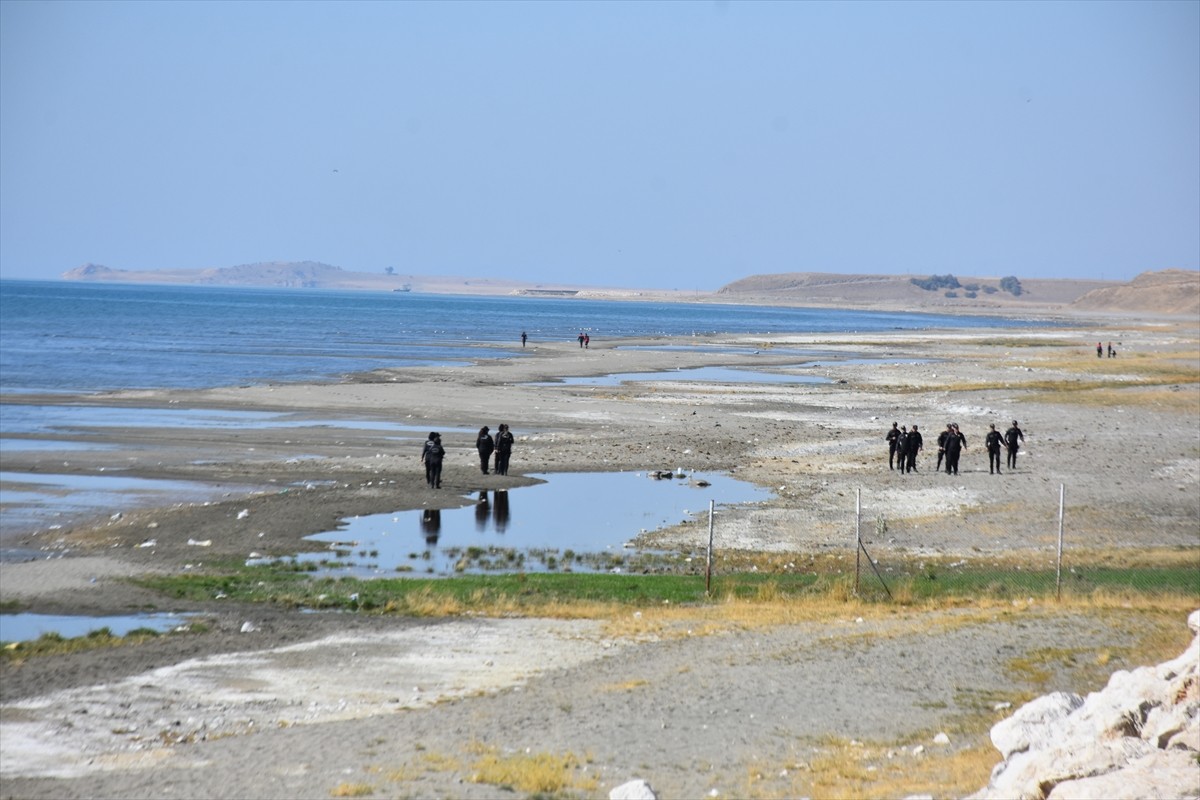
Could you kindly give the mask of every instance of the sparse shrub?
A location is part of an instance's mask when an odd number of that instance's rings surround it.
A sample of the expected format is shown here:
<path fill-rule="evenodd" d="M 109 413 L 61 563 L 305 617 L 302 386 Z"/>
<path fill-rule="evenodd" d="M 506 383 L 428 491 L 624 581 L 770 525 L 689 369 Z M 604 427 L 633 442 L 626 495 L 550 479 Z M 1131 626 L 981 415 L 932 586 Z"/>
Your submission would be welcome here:
<path fill-rule="evenodd" d="M 1018 296 L 1022 294 L 1023 290 L 1019 280 L 1014 276 L 1008 276 L 1001 279 L 999 283 L 1001 289 L 1008 292 L 1014 296 Z"/>
<path fill-rule="evenodd" d="M 911 283 L 919 287 L 928 291 L 935 291 L 939 289 L 955 289 L 961 287 L 959 281 L 951 274 L 944 275 L 933 275 L 928 278 L 923 279 L 915 278 L 910 279 Z"/>
<path fill-rule="evenodd" d="M 950 291 L 944 292 L 944 296 L 948 298 L 957 298 L 959 294 L 955 291 Z"/>

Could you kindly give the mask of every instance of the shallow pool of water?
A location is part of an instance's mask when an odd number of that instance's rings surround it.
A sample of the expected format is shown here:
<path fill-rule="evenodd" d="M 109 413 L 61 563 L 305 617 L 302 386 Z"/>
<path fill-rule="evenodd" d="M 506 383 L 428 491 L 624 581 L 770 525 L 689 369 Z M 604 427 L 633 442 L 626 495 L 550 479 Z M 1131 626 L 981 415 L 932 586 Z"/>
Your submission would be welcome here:
<path fill-rule="evenodd" d="M 594 571 L 626 568 L 637 551 L 627 545 L 639 534 L 672 525 L 698 514 L 706 520 L 710 499 L 719 511 L 722 506 L 768 500 L 771 492 L 724 474 L 695 474 L 682 478 L 653 479 L 645 473 L 561 473 L 534 475 L 546 483 L 506 491 L 482 490 L 471 494 L 476 503 L 460 509 L 418 510 L 346 519 L 343 528 L 309 537 L 329 544 L 329 552 L 298 555 L 297 562 L 317 566 L 320 573 L 361 577 L 394 577 L 398 574 L 446 575 L 461 571 L 470 573 L 561 570 Z"/>
<path fill-rule="evenodd" d="M 831 382 L 827 377 L 815 375 L 799 375 L 724 367 L 700 367 L 642 373 L 622 373 L 599 376 L 565 378 L 561 380 L 534 384 L 545 385 L 616 386 L 626 382 L 699 381 L 706 382 L 786 384 L 823 384 Z"/>
<path fill-rule="evenodd" d="M 0 641 L 9 642 L 34 640 L 47 633 L 54 633 L 67 638 L 83 636 L 106 627 L 113 635 L 123 636 L 130 631 L 140 628 L 149 628 L 161 633 L 187 624 L 189 615 L 159 613 L 122 616 L 67 616 L 24 613 L 0 614 Z"/>
<path fill-rule="evenodd" d="M 0 538 L 13 532 L 48 526 L 61 520 L 96 514 L 120 512 L 135 507 L 212 499 L 227 493 L 230 487 L 185 481 L 143 479 L 125 475 L 80 475 L 37 473 L 0 472 L 0 499 L 3 503 L 3 513 L 0 517 Z"/>
<path fill-rule="evenodd" d="M 320 427 L 356 430 L 375 430 L 410 433 L 427 432 L 427 422 L 420 426 L 384 420 L 316 419 L 286 412 L 175 408 L 133 408 L 94 406 L 6 404 L 0 422 L 0 434 L 54 434 L 92 428 L 127 427 L 134 428 L 229 429 L 309 428 Z M 468 428 L 457 429 L 449 428 L 444 430 L 471 432 Z"/>

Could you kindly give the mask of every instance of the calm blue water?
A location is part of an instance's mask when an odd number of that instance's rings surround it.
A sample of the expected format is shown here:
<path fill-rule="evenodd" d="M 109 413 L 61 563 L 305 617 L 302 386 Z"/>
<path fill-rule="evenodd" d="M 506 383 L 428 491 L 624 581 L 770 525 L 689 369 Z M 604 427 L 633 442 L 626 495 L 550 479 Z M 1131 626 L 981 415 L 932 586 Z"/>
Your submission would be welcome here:
<path fill-rule="evenodd" d="M 991 318 L 753 306 L 625 302 L 551 298 L 448 296 L 396 293 L 159 286 L 0 280 L 0 393 L 89 392 L 130 388 L 196 388 L 284 381 L 336 380 L 349 373 L 379 368 L 451 363 L 482 358 L 520 356 L 519 334 L 527 330 L 532 343 L 549 340 L 572 342 L 582 329 L 595 340 L 628 337 L 730 333 L 835 332 L 1026 326 L 1026 321 Z"/>

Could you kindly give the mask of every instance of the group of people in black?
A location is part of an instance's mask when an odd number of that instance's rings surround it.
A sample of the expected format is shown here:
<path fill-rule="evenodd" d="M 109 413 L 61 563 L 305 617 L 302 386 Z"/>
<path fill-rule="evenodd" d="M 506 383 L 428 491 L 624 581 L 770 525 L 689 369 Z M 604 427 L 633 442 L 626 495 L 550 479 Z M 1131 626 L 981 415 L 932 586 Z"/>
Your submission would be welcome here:
<path fill-rule="evenodd" d="M 495 435 L 491 435 L 489 427 L 485 425 L 479 431 L 476 442 L 476 448 L 480 458 L 481 470 L 483 474 L 489 474 L 489 464 L 493 455 L 495 456 L 494 473 L 500 475 L 507 475 L 512 450 L 515 439 L 507 424 L 501 423 Z"/>
<path fill-rule="evenodd" d="M 889 470 L 898 468 L 903 473 L 915 472 L 917 455 L 923 448 L 923 437 L 917 424 L 913 424 L 911 430 L 894 422 L 885 438 L 889 447 Z M 1011 427 L 1002 435 L 996 429 L 995 424 L 991 424 L 984 443 L 989 459 L 989 474 L 1001 474 L 1000 453 L 1002 448 L 1007 448 L 1007 467 L 1015 470 L 1018 450 L 1025 437 L 1015 419 Z M 945 430 L 939 433 L 937 440 L 938 453 L 936 471 L 941 471 L 944 467 L 946 474 L 958 475 L 959 471 L 959 460 L 968 440 L 955 423 L 948 423 Z"/>
<path fill-rule="evenodd" d="M 495 435 L 491 435 L 489 426 L 482 426 L 476 440 L 476 448 L 479 455 L 482 474 L 489 474 L 489 466 L 494 455 L 494 473 L 498 475 L 507 475 L 513 446 L 515 439 L 507 424 L 501 423 Z M 440 488 L 442 468 L 445 452 L 439 432 L 431 432 L 423 446 L 421 460 L 425 467 L 426 480 L 429 488 Z"/>

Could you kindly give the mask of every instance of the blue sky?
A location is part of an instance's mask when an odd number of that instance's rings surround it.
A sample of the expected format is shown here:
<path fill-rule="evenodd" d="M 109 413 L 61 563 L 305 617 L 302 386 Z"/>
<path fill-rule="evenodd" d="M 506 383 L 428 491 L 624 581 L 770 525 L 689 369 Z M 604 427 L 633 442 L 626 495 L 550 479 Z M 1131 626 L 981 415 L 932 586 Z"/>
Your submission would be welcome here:
<path fill-rule="evenodd" d="M 801 271 L 1128 279 L 1145 270 L 1200 267 L 1200 2 L 823 3 L 775 2 L 107 3 L 2 1 L 0 5 L 0 278 L 52 278 L 87 261 L 125 269 L 217 267 L 271 260 L 318 260 L 348 269 L 654 288 L 712 289 L 750 274 Z"/>

